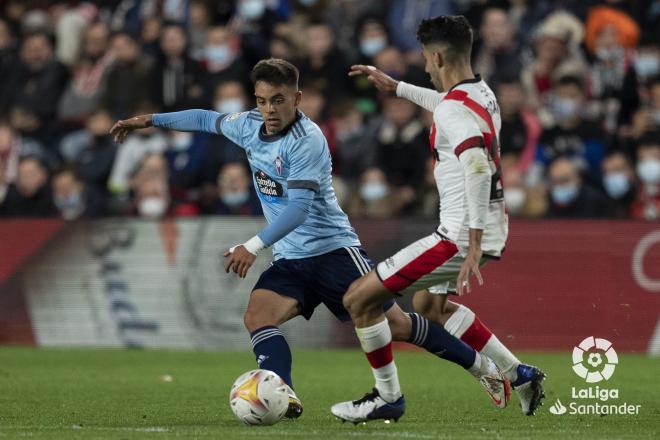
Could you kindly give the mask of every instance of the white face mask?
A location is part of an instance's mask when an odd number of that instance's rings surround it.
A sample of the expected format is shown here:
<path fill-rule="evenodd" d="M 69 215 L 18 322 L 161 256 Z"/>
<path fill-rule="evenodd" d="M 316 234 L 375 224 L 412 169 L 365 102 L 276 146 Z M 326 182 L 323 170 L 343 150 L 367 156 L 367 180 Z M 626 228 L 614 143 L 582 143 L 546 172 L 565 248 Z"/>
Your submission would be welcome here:
<path fill-rule="evenodd" d="M 360 189 L 360 193 L 362 198 L 367 202 L 372 201 L 378 200 L 384 198 L 388 193 L 388 188 L 386 184 L 379 182 L 366 182 Z"/>
<path fill-rule="evenodd" d="M 149 219 L 158 219 L 162 217 L 165 213 L 167 209 L 167 203 L 165 199 L 160 197 L 147 197 L 140 202 L 138 208 L 139 214 L 143 217 Z"/>
<path fill-rule="evenodd" d="M 216 101 L 214 107 L 217 112 L 222 113 L 236 113 L 240 112 L 244 110 L 244 104 L 242 99 L 236 98 L 229 99 L 221 100 Z"/>
<path fill-rule="evenodd" d="M 504 196 L 505 204 L 507 208 L 512 214 L 516 214 L 520 212 L 524 205 L 526 198 L 526 194 L 523 188 L 514 187 L 512 188 L 506 188 L 504 192 Z"/>
<path fill-rule="evenodd" d="M 260 18 L 264 14 L 266 7 L 265 0 L 242 0 L 238 6 L 238 15 L 247 20 L 256 20 Z"/>
<path fill-rule="evenodd" d="M 171 143 L 173 149 L 179 151 L 186 150 L 192 145 L 193 139 L 193 134 L 190 132 L 177 132 L 172 139 L 172 145 Z"/>
<path fill-rule="evenodd" d="M 637 74 L 644 78 L 648 78 L 652 77 L 657 74 L 660 70 L 660 60 L 657 56 L 653 55 L 646 55 L 639 55 L 635 58 L 634 63 L 635 70 Z"/>
<path fill-rule="evenodd" d="M 365 56 L 369 57 L 373 57 L 384 49 L 386 48 L 387 42 L 385 38 L 377 37 L 365 38 L 360 41 L 360 50 Z"/>
<path fill-rule="evenodd" d="M 641 181 L 646 184 L 656 184 L 660 182 L 660 159 L 651 158 L 653 159 L 645 159 L 640 161 L 637 165 L 637 173 Z"/>

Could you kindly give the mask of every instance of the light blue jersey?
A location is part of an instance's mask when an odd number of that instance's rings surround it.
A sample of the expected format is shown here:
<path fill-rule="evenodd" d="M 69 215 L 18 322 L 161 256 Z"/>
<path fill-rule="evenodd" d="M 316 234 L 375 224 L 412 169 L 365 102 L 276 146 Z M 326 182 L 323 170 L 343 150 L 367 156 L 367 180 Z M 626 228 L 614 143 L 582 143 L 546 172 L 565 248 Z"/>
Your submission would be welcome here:
<path fill-rule="evenodd" d="M 331 172 L 332 168 L 330 152 L 326 140 L 319 127 L 300 112 L 295 122 L 284 131 L 270 136 L 262 130 L 263 120 L 257 109 L 247 112 L 221 115 L 216 122 L 216 130 L 246 150 L 254 184 L 261 202 L 266 220 L 272 224 L 287 206 L 288 200 L 287 194 L 289 189 L 308 189 L 314 191 L 314 197 L 308 216 L 302 224 L 273 245 L 274 258 L 298 259 L 320 255 L 342 247 L 360 246 L 360 242 L 346 215 L 339 206 L 332 184 Z"/>

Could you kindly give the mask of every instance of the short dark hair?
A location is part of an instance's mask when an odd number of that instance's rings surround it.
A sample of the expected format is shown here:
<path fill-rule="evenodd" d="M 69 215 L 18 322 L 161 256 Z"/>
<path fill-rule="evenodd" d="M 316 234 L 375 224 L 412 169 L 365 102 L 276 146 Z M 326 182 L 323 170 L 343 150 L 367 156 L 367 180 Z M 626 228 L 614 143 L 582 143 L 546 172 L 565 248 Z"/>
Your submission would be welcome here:
<path fill-rule="evenodd" d="M 417 37 L 422 45 L 439 44 L 443 44 L 447 45 L 446 55 L 453 61 L 470 56 L 473 40 L 473 33 L 470 25 L 467 19 L 461 15 L 457 16 L 439 16 L 432 18 L 422 20 L 417 31 Z"/>
<path fill-rule="evenodd" d="M 274 58 L 260 60 L 252 70 L 250 78 L 253 84 L 255 84 L 259 81 L 263 81 L 269 84 L 276 85 L 284 85 L 298 88 L 299 72 L 295 66 L 286 60 Z"/>
<path fill-rule="evenodd" d="M 582 91 L 584 88 L 584 81 L 580 77 L 573 75 L 566 75 L 559 78 L 555 86 L 572 86 L 576 87 Z"/>

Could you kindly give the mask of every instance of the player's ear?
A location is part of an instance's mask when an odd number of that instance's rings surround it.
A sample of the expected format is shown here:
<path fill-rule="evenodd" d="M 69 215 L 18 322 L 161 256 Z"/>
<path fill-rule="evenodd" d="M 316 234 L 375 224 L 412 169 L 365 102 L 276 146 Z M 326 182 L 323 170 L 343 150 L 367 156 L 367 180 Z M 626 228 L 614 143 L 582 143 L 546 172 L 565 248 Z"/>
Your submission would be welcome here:
<path fill-rule="evenodd" d="M 444 64 L 444 58 L 441 52 L 437 51 L 438 52 L 433 52 L 433 61 L 435 65 L 436 65 L 438 69 L 442 68 Z"/>
<path fill-rule="evenodd" d="M 302 91 L 298 90 L 295 94 L 295 106 L 297 106 L 300 104 L 302 97 Z"/>

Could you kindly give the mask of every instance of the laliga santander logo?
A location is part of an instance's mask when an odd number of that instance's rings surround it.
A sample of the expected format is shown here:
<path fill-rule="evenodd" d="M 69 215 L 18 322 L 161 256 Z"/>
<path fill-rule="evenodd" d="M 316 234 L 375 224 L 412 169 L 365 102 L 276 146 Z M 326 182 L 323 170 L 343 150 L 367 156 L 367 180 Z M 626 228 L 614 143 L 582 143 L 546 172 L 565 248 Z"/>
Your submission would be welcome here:
<path fill-rule="evenodd" d="M 578 346 L 574 347 L 572 355 L 573 367 L 574 372 L 588 383 L 597 383 L 604 380 L 609 380 L 613 375 L 615 368 L 618 363 L 618 356 L 612 345 L 611 341 L 604 339 L 591 336 L 584 339 Z"/>

